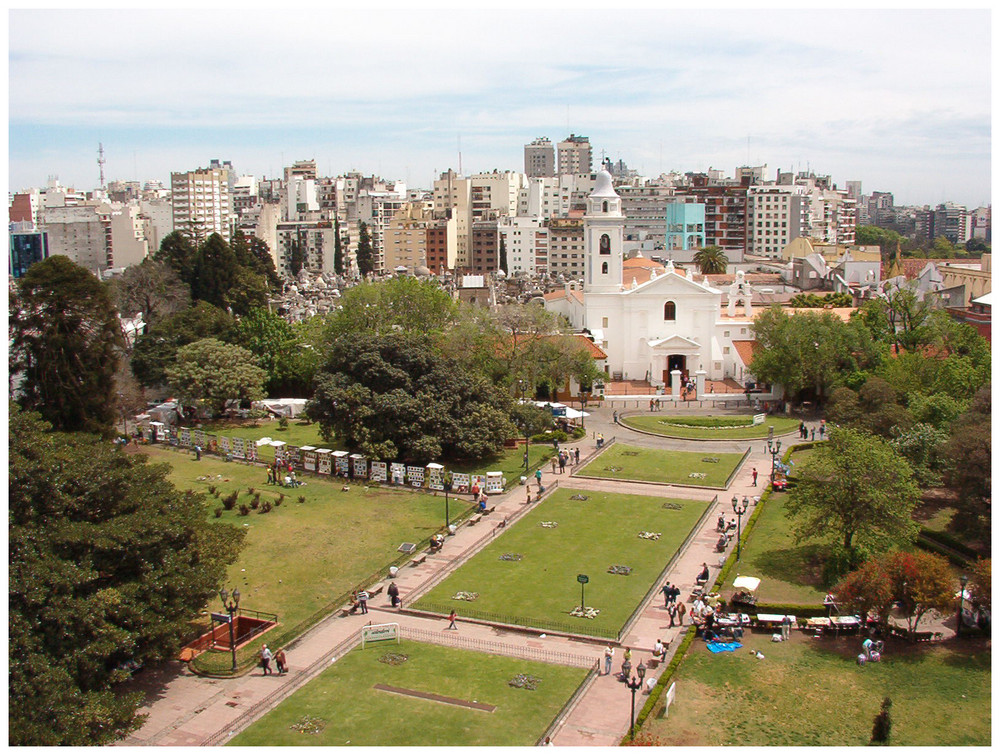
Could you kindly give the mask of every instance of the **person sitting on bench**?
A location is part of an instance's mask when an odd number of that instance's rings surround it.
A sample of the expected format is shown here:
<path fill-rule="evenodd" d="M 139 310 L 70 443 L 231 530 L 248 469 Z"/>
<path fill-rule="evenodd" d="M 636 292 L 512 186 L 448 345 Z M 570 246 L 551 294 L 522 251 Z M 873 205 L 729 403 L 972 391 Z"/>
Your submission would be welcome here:
<path fill-rule="evenodd" d="M 430 543 L 430 548 L 431 552 L 436 552 L 440 550 L 443 546 L 444 542 L 444 536 L 439 533 L 432 536 Z"/>
<path fill-rule="evenodd" d="M 716 544 L 716 550 L 719 552 L 723 552 L 728 544 L 728 539 L 725 534 L 722 534 Z"/>
<path fill-rule="evenodd" d="M 705 562 L 702 568 L 696 579 L 696 583 L 700 585 L 707 584 L 710 576 L 709 568 Z"/>

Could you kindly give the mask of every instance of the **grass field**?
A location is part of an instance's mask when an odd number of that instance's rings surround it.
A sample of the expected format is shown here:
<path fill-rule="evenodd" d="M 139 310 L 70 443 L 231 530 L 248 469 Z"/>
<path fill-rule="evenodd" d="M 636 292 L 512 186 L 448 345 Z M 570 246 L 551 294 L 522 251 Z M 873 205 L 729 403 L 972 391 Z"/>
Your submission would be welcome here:
<path fill-rule="evenodd" d="M 461 615 L 477 611 L 508 616 L 513 624 L 531 618 L 533 626 L 552 629 L 569 628 L 580 633 L 614 637 L 709 504 L 704 501 L 689 501 L 575 490 L 561 487 L 421 599 L 413 607 L 445 613 L 453 608 Z M 568 613 L 580 605 L 581 587 L 577 580 L 578 573 L 590 576 L 585 588 L 586 605 L 601 610 L 596 619 L 576 618 Z M 451 599 L 458 591 L 480 593 L 475 602 Z M 607 573 L 613 565 L 632 567 L 628 576 Z M 641 531 L 662 533 L 657 541 L 637 537 Z M 521 560 L 500 560 L 502 554 L 519 554 Z M 557 527 L 542 527 L 541 522 L 557 522 Z M 573 500 L 573 495 L 587 495 L 588 500 Z"/>
<path fill-rule="evenodd" d="M 167 461 L 172 467 L 170 479 L 180 490 L 190 489 L 208 494 L 208 487 L 213 484 L 224 496 L 238 487 L 242 492 L 240 503 L 249 501 L 248 486 L 261 492 L 261 500 L 274 500 L 283 492 L 285 501 L 265 515 L 253 510 L 247 517 L 238 515 L 238 506 L 217 519 L 212 512 L 223 504 L 209 494 L 205 514 L 221 526 L 243 527 L 247 533 L 242 553 L 228 571 L 227 586 L 241 589 L 241 607 L 278 614 L 283 628 L 290 629 L 399 555 L 396 550 L 402 541 L 418 542 L 444 526 L 444 499 L 423 493 L 372 488 L 365 492 L 365 485 L 352 484 L 348 492 L 341 491 L 342 482 L 308 477 L 306 485 L 292 490 L 266 485 L 266 472 L 262 467 L 224 462 L 205 455 L 200 462 L 189 455 L 153 446 L 144 449 L 154 461 Z M 462 500 L 452 498 L 450 510 L 453 517 L 472 505 L 468 497 Z M 272 631 L 266 641 L 274 645 L 282 627 Z M 212 663 L 210 656 L 226 654 L 214 653 L 201 657 L 198 662 Z M 240 651 L 246 657 L 253 653 L 255 645 Z M 198 481 L 200 476 L 213 476 L 212 480 Z M 214 602 L 207 607 L 217 611 L 220 606 Z"/>
<path fill-rule="evenodd" d="M 794 431 L 799 425 L 799 419 L 780 417 L 768 417 L 763 424 L 746 427 L 678 426 L 675 422 L 687 423 L 694 419 L 705 420 L 705 424 L 710 426 L 712 419 L 723 420 L 741 419 L 751 423 L 753 414 L 738 418 L 733 415 L 705 416 L 680 416 L 676 417 L 666 416 L 659 413 L 652 413 L 643 415 L 629 415 L 620 419 L 620 423 L 635 429 L 668 437 L 707 440 L 730 440 L 767 438 L 769 426 L 774 428 L 775 437 Z"/>
<path fill-rule="evenodd" d="M 616 443 L 576 473 L 582 476 L 687 485 L 725 489 L 726 481 L 741 460 L 742 453 L 688 452 L 645 448 Z M 691 477 L 690 474 L 705 474 L 704 478 Z M 709 462 L 704 459 L 717 459 L 717 462 Z"/>
<path fill-rule="evenodd" d="M 400 645 L 381 643 L 352 651 L 228 743 L 237 746 L 277 746 L 300 745 L 325 746 L 532 746 L 588 672 L 584 669 L 552 665 L 404 640 Z M 497 706 L 492 713 L 373 689 L 377 683 Z M 535 690 L 512 687 L 507 683 L 519 673 L 539 678 Z M 306 733 L 290 728 L 309 718 L 317 723 L 318 733 Z M 378 661 L 388 653 L 406 654 L 407 660 L 397 666 Z"/>
<path fill-rule="evenodd" d="M 859 667 L 854 660 L 861 647 L 859 637 L 815 639 L 805 633 L 793 632 L 790 643 L 770 643 L 770 634 L 746 634 L 743 648 L 733 653 L 711 654 L 702 642 L 696 640 L 674 678 L 677 693 L 666 720 L 651 716 L 642 728 L 657 744 L 680 746 L 861 746 L 869 743 L 873 721 L 885 696 L 892 698 L 891 745 L 928 746 L 989 745 L 991 740 L 990 651 L 984 642 L 914 646 L 901 642 L 888 643 L 881 663 Z M 751 649 L 764 653 L 764 660 L 752 656 Z"/>

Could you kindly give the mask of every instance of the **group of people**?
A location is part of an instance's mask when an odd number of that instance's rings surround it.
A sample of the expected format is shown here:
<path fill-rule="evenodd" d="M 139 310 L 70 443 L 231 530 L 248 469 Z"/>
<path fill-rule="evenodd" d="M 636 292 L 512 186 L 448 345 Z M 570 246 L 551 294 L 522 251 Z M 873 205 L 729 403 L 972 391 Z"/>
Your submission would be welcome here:
<path fill-rule="evenodd" d="M 806 425 L 804 421 L 801 421 L 799 427 L 799 436 L 801 439 L 816 440 L 817 429 L 815 426 L 810 430 Z M 821 419 L 818 428 L 820 440 L 823 440 L 825 436 L 825 419 Z"/>
<path fill-rule="evenodd" d="M 552 457 L 551 462 L 552 473 L 556 474 L 558 469 L 558 474 L 563 474 L 567 465 L 572 466 L 579 462 L 580 455 L 579 448 L 573 449 L 560 449 L 556 456 Z"/>
<path fill-rule="evenodd" d="M 276 458 L 267 468 L 267 484 L 277 484 L 295 487 L 301 484 L 296 478 L 294 469 L 290 460 L 286 462 Z"/>
<path fill-rule="evenodd" d="M 670 621 L 669 627 L 673 628 L 676 622 L 678 626 L 683 626 L 683 621 L 687 611 L 685 604 L 681 601 L 676 600 L 681 596 L 681 590 L 677 585 L 673 585 L 668 581 L 660 588 L 664 595 L 665 605 Z"/>
<path fill-rule="evenodd" d="M 264 675 L 269 675 L 271 671 L 270 665 L 272 660 L 274 661 L 279 675 L 283 675 L 287 670 L 287 662 L 285 653 L 283 648 L 279 648 L 277 652 L 273 654 L 265 643 L 260 652 L 260 664 Z"/>

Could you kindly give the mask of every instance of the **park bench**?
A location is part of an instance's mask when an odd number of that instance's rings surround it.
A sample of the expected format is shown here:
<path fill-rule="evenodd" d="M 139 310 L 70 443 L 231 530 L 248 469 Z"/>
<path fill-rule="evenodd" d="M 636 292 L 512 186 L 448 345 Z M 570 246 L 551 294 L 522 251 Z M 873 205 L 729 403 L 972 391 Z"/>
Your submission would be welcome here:
<path fill-rule="evenodd" d="M 471 517 L 468 521 L 468 525 L 471 526 L 478 523 L 482 519 L 483 513 L 477 513 Z"/>
<path fill-rule="evenodd" d="M 427 553 L 425 552 L 411 560 L 410 565 L 414 567 L 424 563 L 427 557 Z"/>
<path fill-rule="evenodd" d="M 384 588 L 384 583 L 380 583 L 367 591 L 369 594 L 370 598 L 372 598 L 379 594 L 383 592 Z"/>
<path fill-rule="evenodd" d="M 490 514 L 494 512 L 497 506 L 493 506 L 493 507 L 486 509 L 482 512 L 482 515 L 485 516 Z"/>

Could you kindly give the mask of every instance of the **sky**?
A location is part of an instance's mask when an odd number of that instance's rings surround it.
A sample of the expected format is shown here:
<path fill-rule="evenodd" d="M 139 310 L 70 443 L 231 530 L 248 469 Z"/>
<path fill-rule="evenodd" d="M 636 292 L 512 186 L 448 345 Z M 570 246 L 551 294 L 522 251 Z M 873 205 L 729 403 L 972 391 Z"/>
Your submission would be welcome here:
<path fill-rule="evenodd" d="M 991 202 L 991 12 L 980 10 L 621 9 L 609 11 L 574 2 L 570 9 L 418 10 L 220 9 L 9 10 L 8 189 L 42 186 L 54 174 L 63 185 L 86 191 L 99 185 L 97 146 L 103 143 L 106 180 L 169 180 L 170 172 L 206 167 L 212 158 L 231 161 L 237 173 L 276 177 L 295 160 L 314 159 L 323 176 L 358 170 L 427 189 L 441 171 L 523 170 L 523 146 L 541 135 L 556 143 L 572 133 L 589 137 L 597 164 L 603 155 L 648 175 L 719 169 L 730 175 L 741 165 L 765 165 L 772 180 L 779 169 L 828 174 L 839 187 L 858 179 L 864 192 L 892 191 L 897 204 L 937 204 L 947 200 L 973 207 Z"/>

